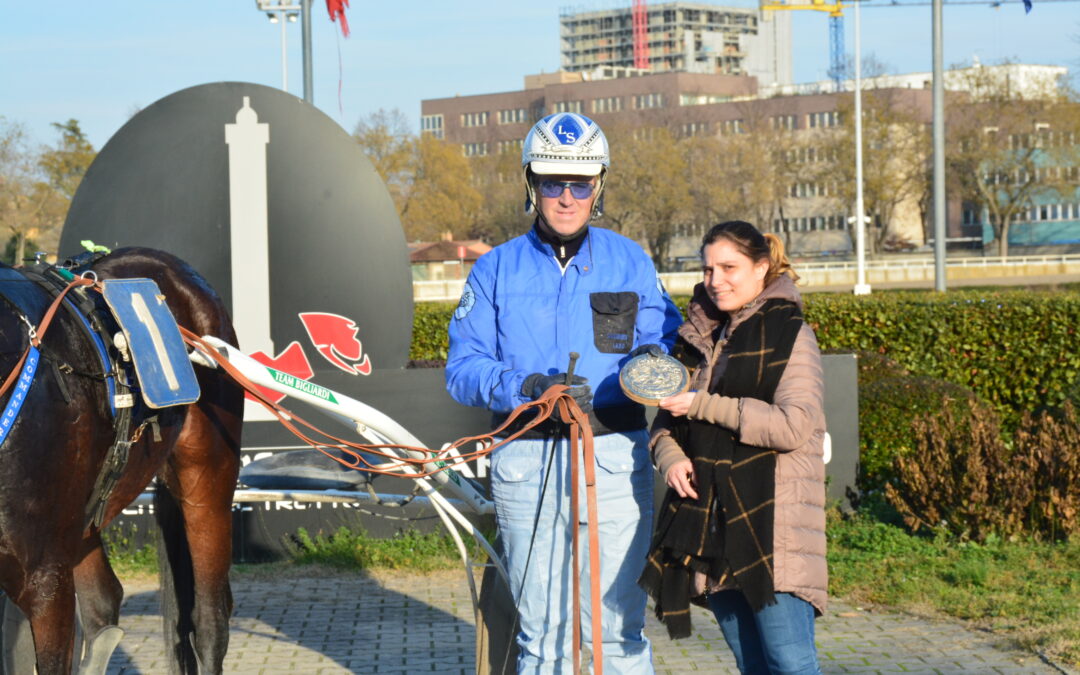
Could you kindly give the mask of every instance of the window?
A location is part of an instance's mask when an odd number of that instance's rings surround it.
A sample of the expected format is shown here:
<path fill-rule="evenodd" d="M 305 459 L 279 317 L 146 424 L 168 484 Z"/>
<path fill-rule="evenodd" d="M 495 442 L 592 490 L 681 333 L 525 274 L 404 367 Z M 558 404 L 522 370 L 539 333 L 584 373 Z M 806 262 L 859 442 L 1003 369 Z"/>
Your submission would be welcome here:
<path fill-rule="evenodd" d="M 484 141 L 479 143 L 467 143 L 463 145 L 463 153 L 466 157 L 483 156 L 488 155 L 488 144 Z"/>
<path fill-rule="evenodd" d="M 568 112 L 580 114 L 582 113 L 582 101 L 559 101 L 552 104 L 552 112 L 555 113 Z"/>
<path fill-rule="evenodd" d="M 709 124 L 706 122 L 694 122 L 683 124 L 681 129 L 683 137 L 694 136 L 705 136 L 709 134 Z"/>
<path fill-rule="evenodd" d="M 807 116 L 807 128 L 822 128 L 839 126 L 840 122 L 840 117 L 839 112 L 832 111 L 830 112 L 825 112 L 809 113 Z"/>
<path fill-rule="evenodd" d="M 592 113 L 610 113 L 622 111 L 622 97 L 607 97 L 592 100 Z"/>
<path fill-rule="evenodd" d="M 732 97 L 728 95 L 704 95 L 680 94 L 679 105 L 682 106 L 703 105 L 719 103 L 730 101 Z"/>
<path fill-rule="evenodd" d="M 505 154 L 510 153 L 512 154 L 521 152 L 523 147 L 523 140 L 519 139 L 517 140 L 506 140 L 497 142 L 497 150 L 498 154 Z"/>
<path fill-rule="evenodd" d="M 421 119 L 421 134 L 429 134 L 439 139 L 443 138 L 443 114 L 432 114 L 430 115 L 423 115 Z"/>
<path fill-rule="evenodd" d="M 659 93 L 651 93 L 649 94 L 641 94 L 633 96 L 634 108 L 637 109 L 647 109 L 663 107 L 663 95 Z"/>
<path fill-rule="evenodd" d="M 743 120 L 739 119 L 734 120 L 726 120 L 721 123 L 721 134 L 737 134 L 744 133 L 744 127 Z"/>
<path fill-rule="evenodd" d="M 770 128 L 774 130 L 792 130 L 796 129 L 796 115 L 779 115 L 770 118 Z"/>
<path fill-rule="evenodd" d="M 462 114 L 461 119 L 461 125 L 464 127 L 475 127 L 486 126 L 488 122 L 488 112 L 468 113 Z"/>
<path fill-rule="evenodd" d="M 506 109 L 498 111 L 497 120 L 497 124 L 508 124 L 525 123 L 528 121 L 526 109 L 522 108 L 516 109 Z"/>

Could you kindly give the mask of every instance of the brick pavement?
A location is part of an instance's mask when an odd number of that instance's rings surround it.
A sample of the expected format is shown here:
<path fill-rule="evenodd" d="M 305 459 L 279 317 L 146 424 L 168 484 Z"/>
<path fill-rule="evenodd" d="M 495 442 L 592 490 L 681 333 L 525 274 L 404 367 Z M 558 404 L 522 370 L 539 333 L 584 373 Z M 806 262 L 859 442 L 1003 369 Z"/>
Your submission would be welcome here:
<path fill-rule="evenodd" d="M 474 621 L 472 603 L 463 571 L 427 573 L 385 573 L 344 576 L 321 572 L 319 577 L 267 579 L 256 575 L 239 575 L 234 580 L 235 609 L 225 671 L 240 675 L 379 673 L 474 673 Z M 946 673 L 1057 674 L 1069 672 L 1044 662 L 1036 655 L 1016 649 L 998 636 L 966 629 L 954 623 L 920 619 L 903 614 L 871 612 L 834 600 L 827 615 L 816 623 L 819 652 L 823 673 Z M 708 613 L 695 607 L 694 637 L 673 642 L 650 614 L 647 633 L 654 643 L 654 662 L 658 673 L 738 673 L 714 621 Z M 164 672 L 156 591 L 144 585 L 129 587 L 120 625 L 127 633 L 109 664 L 109 675 Z"/>

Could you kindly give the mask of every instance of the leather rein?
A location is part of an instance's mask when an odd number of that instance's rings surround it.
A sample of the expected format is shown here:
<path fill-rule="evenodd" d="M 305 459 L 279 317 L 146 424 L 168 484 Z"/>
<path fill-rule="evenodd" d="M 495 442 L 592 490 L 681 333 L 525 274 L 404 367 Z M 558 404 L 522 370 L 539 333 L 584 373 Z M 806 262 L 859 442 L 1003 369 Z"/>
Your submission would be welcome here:
<path fill-rule="evenodd" d="M 425 477 L 449 469 L 451 464 L 481 457 L 514 440 L 558 413 L 558 419 L 569 428 L 571 459 L 571 522 L 580 522 L 579 488 L 582 470 L 584 475 L 589 546 L 590 589 L 593 671 L 602 675 L 602 644 L 600 586 L 600 555 L 597 512 L 596 471 L 592 429 L 587 416 L 568 393 L 565 385 L 553 385 L 537 399 L 517 407 L 499 427 L 485 434 L 461 438 L 437 452 L 425 447 L 394 444 L 362 444 L 343 439 L 326 432 L 266 397 L 257 386 L 213 347 L 181 325 L 180 331 L 186 343 L 209 357 L 239 385 L 262 405 L 287 429 L 305 443 L 337 462 L 350 468 L 407 479 Z M 581 559 L 579 527 L 574 526 L 572 540 L 572 552 L 574 564 L 573 587 L 573 631 L 574 674 L 580 673 L 581 631 L 580 581 Z M 398 469 L 381 468 L 364 457 L 362 453 L 383 457 L 399 467 L 405 463 L 416 471 L 408 474 Z M 521 417 L 530 414 L 534 416 L 501 440 L 496 440 Z M 404 456 L 387 450 L 420 453 L 425 457 Z M 482 449 L 462 452 L 461 448 L 478 443 Z M 327 451 L 336 449 L 351 460 Z M 307 431 L 320 436 L 323 440 L 314 439 Z M 435 469 L 425 469 L 430 464 L 440 465 Z"/>

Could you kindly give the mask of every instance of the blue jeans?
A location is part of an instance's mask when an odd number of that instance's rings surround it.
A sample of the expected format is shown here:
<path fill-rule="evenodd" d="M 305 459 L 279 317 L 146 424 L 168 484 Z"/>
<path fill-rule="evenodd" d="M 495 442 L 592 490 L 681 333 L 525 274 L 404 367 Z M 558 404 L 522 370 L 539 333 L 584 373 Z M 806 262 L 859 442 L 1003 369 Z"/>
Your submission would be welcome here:
<path fill-rule="evenodd" d="M 491 485 L 505 558 L 520 619 L 518 673 L 573 673 L 572 654 L 573 603 L 572 594 L 572 526 L 579 527 L 579 542 L 583 556 L 581 571 L 582 645 L 591 645 L 590 575 L 584 473 L 580 474 L 579 518 L 575 521 L 569 511 L 569 444 L 568 440 L 518 440 L 495 451 L 492 457 Z M 648 455 L 646 430 L 620 434 L 609 434 L 595 437 L 597 513 L 601 556 L 600 577 L 603 665 L 605 674 L 652 673 L 650 642 L 644 635 L 646 594 L 637 584 L 649 548 L 653 513 L 653 470 Z"/>
<path fill-rule="evenodd" d="M 811 604 L 788 593 L 775 593 L 776 604 L 768 605 L 755 614 L 740 591 L 723 591 L 707 595 L 709 604 L 717 619 L 726 641 L 734 653 L 740 673 L 751 675 L 820 675 L 814 639 L 814 609 Z"/>

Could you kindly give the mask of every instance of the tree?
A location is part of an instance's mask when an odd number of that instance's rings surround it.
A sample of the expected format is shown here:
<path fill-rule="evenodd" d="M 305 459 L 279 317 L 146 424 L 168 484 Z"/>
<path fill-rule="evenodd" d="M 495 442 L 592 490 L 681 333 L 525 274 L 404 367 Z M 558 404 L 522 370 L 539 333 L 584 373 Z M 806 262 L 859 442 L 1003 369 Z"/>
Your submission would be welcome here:
<path fill-rule="evenodd" d="M 522 233 L 528 225 L 524 210 L 525 192 L 523 173 L 519 152 L 502 152 L 469 159 L 472 173 L 472 185 L 482 197 L 470 227 L 466 233 L 469 238 L 480 239 L 492 245 L 496 245 Z"/>
<path fill-rule="evenodd" d="M 410 134 L 404 115 L 398 109 L 388 111 L 381 109 L 358 122 L 353 135 L 365 152 L 386 184 L 395 203 L 407 239 L 411 241 L 429 241 L 437 239 L 449 231 L 453 237 L 465 233 L 475 222 L 483 198 L 473 185 L 470 165 L 458 146 L 449 144 L 428 134 L 415 137 Z"/>
<path fill-rule="evenodd" d="M 19 264 L 27 257 L 25 249 L 28 238 L 32 238 L 48 250 L 55 249 L 60 229 L 76 190 L 96 154 L 75 120 L 53 125 L 61 134 L 60 142 L 54 147 L 38 151 L 30 148 L 28 136 L 20 125 L 0 119 L 0 222 L 14 241 L 14 253 L 8 263 Z"/>
<path fill-rule="evenodd" d="M 645 241 L 655 265 L 661 269 L 666 267 L 670 246 L 679 226 L 688 222 L 692 208 L 690 192 L 686 174 L 687 163 L 681 148 L 667 128 L 645 127 L 630 131 L 618 127 L 606 132 L 612 149 L 611 170 L 605 191 L 605 216 L 621 234 Z"/>
<path fill-rule="evenodd" d="M 1076 103 L 1069 101 L 1053 81 L 1020 88 L 1004 73 L 982 68 L 968 68 L 958 74 L 968 95 L 950 99 L 947 114 L 950 131 L 947 163 L 962 198 L 980 212 L 985 210 L 1001 256 L 1007 256 L 1010 227 L 1040 200 L 1074 193 L 1076 186 L 1076 168 L 1080 163 L 1077 141 L 1080 136 Z"/>
<path fill-rule="evenodd" d="M 414 139 L 411 135 L 408 122 L 404 114 L 396 108 L 389 111 L 381 109 L 361 119 L 354 129 L 353 136 L 372 163 L 389 190 L 391 195 L 399 209 L 404 192 L 411 180 L 409 173 L 412 158 Z"/>
<path fill-rule="evenodd" d="M 918 220 L 918 234 L 924 233 L 919 200 L 927 191 L 927 169 L 930 158 L 930 136 L 925 117 L 918 108 L 918 99 L 910 92 L 894 89 L 875 89 L 862 92 L 863 186 L 864 213 L 881 226 L 867 228 L 867 244 L 871 253 L 880 251 L 887 239 L 894 238 L 909 240 Z M 839 203 L 852 209 L 856 201 L 855 122 L 853 97 L 848 97 L 838 108 L 842 125 L 839 133 L 832 135 L 827 145 L 828 151 L 836 161 L 832 169 Z"/>
<path fill-rule="evenodd" d="M 404 193 L 400 213 L 407 238 L 414 241 L 432 241 L 448 232 L 455 236 L 464 231 L 475 219 L 483 199 L 472 183 L 471 167 L 458 146 L 425 134 L 412 141 L 413 149 L 408 171 L 410 181 Z"/>
<path fill-rule="evenodd" d="M 79 185 L 96 156 L 96 152 L 75 119 L 70 119 L 64 123 L 53 123 L 52 127 L 62 135 L 58 145 L 43 152 L 39 160 L 39 164 L 50 184 L 69 205 Z"/>

